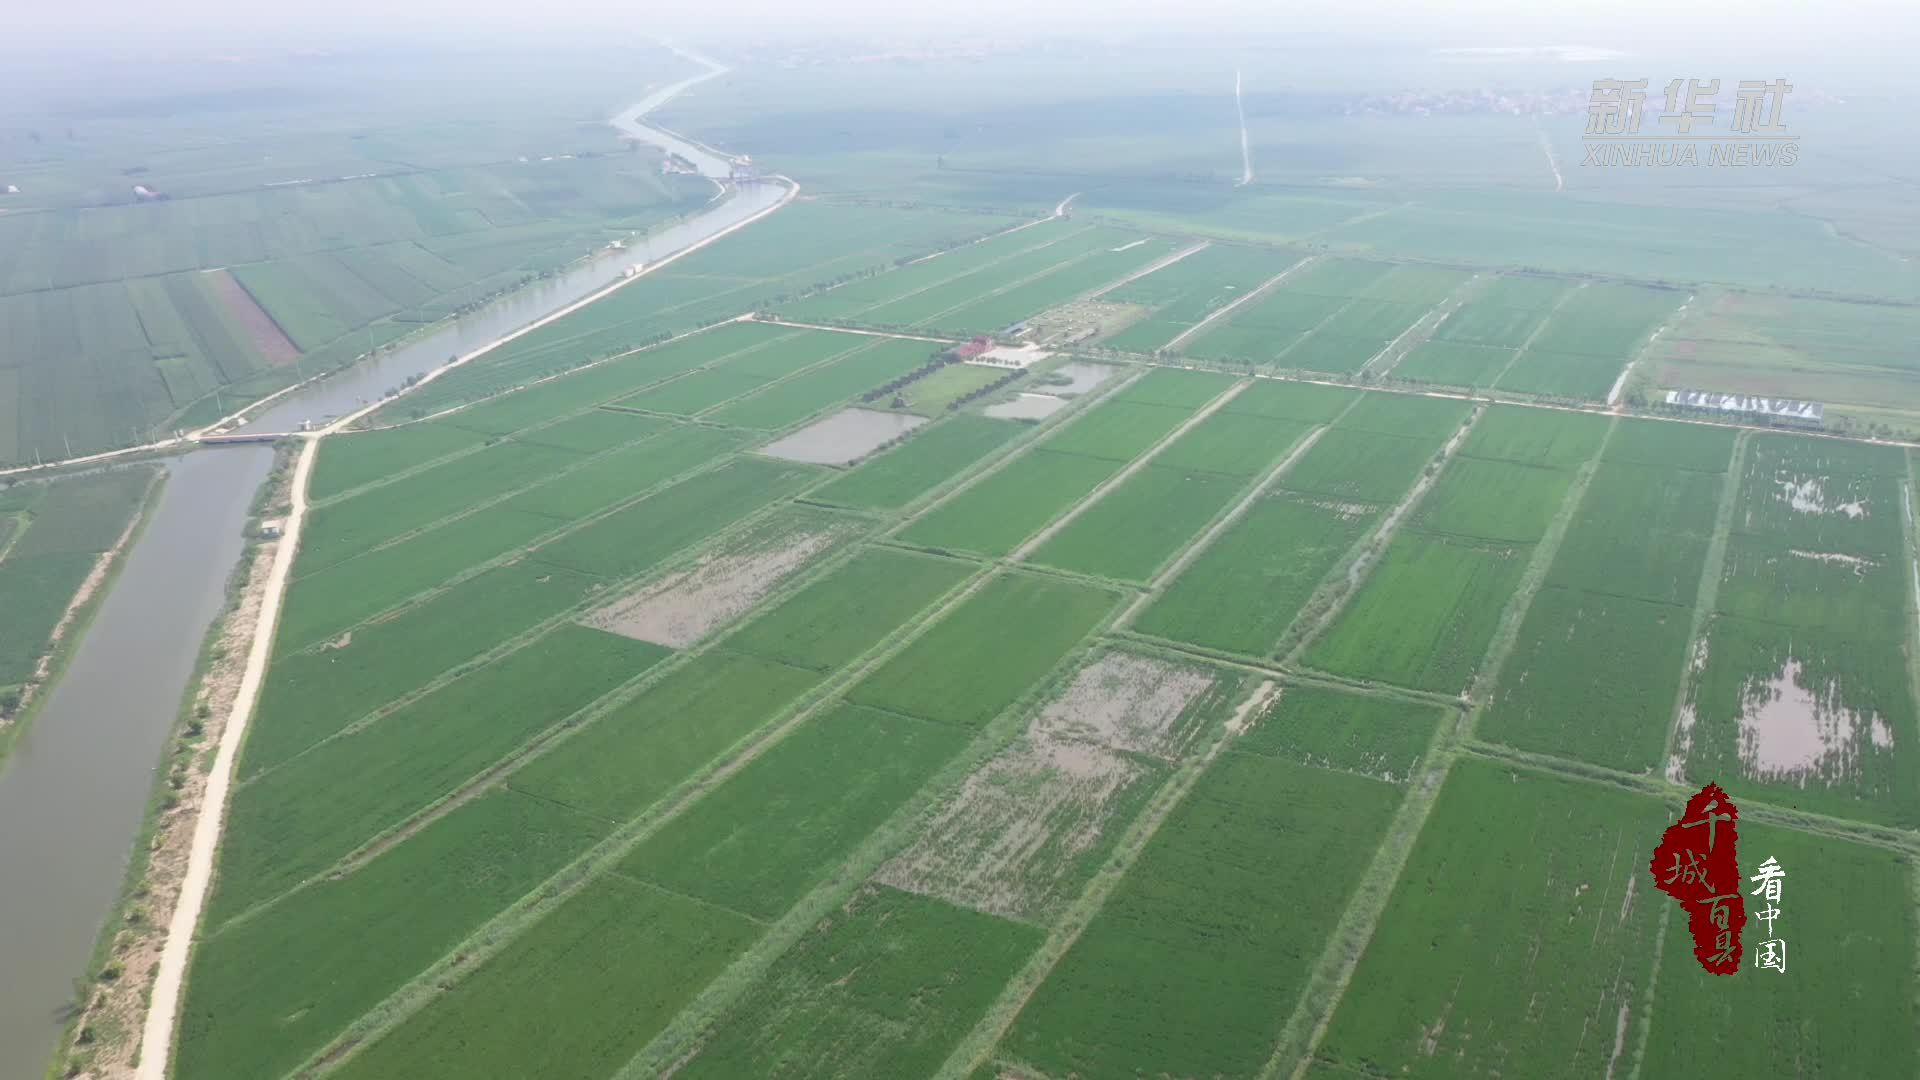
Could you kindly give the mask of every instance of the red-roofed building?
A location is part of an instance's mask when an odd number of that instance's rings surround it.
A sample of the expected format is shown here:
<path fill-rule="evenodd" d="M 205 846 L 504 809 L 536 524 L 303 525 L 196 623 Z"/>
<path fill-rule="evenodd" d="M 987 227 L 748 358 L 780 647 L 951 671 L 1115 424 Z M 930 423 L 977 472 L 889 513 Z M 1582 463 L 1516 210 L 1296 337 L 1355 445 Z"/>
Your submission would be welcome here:
<path fill-rule="evenodd" d="M 993 347 L 993 340 L 986 336 L 978 336 L 970 341 L 955 348 L 952 352 L 961 361 L 971 360 L 985 353 Z"/>

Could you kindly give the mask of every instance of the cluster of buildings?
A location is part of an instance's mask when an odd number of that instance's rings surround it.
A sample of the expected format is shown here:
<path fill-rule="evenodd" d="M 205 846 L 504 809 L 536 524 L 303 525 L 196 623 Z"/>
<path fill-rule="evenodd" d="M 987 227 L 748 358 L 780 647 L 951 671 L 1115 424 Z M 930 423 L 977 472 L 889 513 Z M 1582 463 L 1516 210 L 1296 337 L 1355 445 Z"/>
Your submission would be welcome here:
<path fill-rule="evenodd" d="M 1050 356 L 1050 352 L 1041 348 L 1036 344 L 1030 342 L 1015 346 L 996 345 L 968 362 L 989 366 L 1013 369 L 1025 369 Z"/>
<path fill-rule="evenodd" d="M 660 169 L 662 175 L 680 174 L 687 175 L 699 175 L 699 170 L 692 162 L 677 154 L 669 152 L 663 156 Z"/>
<path fill-rule="evenodd" d="M 1763 419 L 1772 424 L 1817 429 L 1824 427 L 1823 407 L 1821 403 L 1789 399 L 1693 390 L 1668 390 L 1665 395 L 1665 404 L 1671 408 L 1745 420 Z"/>
<path fill-rule="evenodd" d="M 1545 116 L 1576 115 L 1587 111 L 1590 94 L 1588 89 L 1563 88 L 1551 90 L 1484 89 L 1445 91 L 1409 91 L 1363 97 L 1347 103 L 1344 109 L 1345 115 L 1482 115 Z"/>
<path fill-rule="evenodd" d="M 1537 89 L 1501 87 L 1464 89 L 1402 90 L 1389 93 L 1350 96 L 1336 100 L 1345 115 L 1463 115 L 1576 116 L 1590 112 L 1595 98 L 1591 84 Z M 1644 106 L 1647 126 L 1651 129 L 1654 117 L 1665 111 L 1667 77 L 1630 69 L 1628 64 L 1616 77 L 1628 79 L 1647 77 Z M 1730 118 L 1734 104 L 1734 83 L 1722 78 L 1719 95 L 1699 95 L 1693 102 L 1719 104 L 1721 117 Z M 1791 102 L 1796 109 L 1810 105 L 1844 105 L 1846 100 L 1809 88 L 1795 91 Z"/>
<path fill-rule="evenodd" d="M 1015 345 L 998 345 L 992 337 L 981 335 L 954 348 L 951 353 L 960 362 L 982 366 L 1021 370 L 1049 357 L 1050 352 L 1031 342 Z"/>
<path fill-rule="evenodd" d="M 993 339 L 987 336 L 981 335 L 956 347 L 951 351 L 955 358 L 963 362 L 973 361 L 994 347 Z"/>

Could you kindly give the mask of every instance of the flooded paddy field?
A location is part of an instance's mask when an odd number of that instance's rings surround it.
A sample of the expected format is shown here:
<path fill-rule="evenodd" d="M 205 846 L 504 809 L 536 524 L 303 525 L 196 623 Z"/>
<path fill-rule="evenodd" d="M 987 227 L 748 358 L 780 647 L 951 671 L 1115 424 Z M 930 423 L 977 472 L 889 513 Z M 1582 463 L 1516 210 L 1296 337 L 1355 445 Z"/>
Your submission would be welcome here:
<path fill-rule="evenodd" d="M 1899 449 L 1770 434 L 1753 436 L 1736 498 L 1713 618 L 1695 649 L 1689 692 L 1676 733 L 1668 774 L 1691 783 L 1706 775 L 1738 777 L 1794 805 L 1845 816 L 1908 825 L 1920 824 L 1920 732 L 1906 658 L 1913 621 L 1912 560 L 1904 534 L 1905 456 Z"/>
<path fill-rule="evenodd" d="M 828 465 L 844 465 L 854 462 L 889 442 L 929 422 L 923 417 L 859 408 L 848 408 L 762 447 L 761 453 L 788 461 Z"/>
<path fill-rule="evenodd" d="M 1053 415 L 1070 404 L 1066 399 L 1046 394 L 1022 392 L 1010 400 L 987 406 L 983 411 L 984 415 L 998 419 L 1023 420 L 1041 420 Z"/>
<path fill-rule="evenodd" d="M 1111 365 L 1080 361 L 1069 361 L 1039 375 L 1036 384 L 1048 393 L 1062 397 L 1071 397 L 1086 393 L 1097 388 L 1119 373 L 1121 369 Z"/>

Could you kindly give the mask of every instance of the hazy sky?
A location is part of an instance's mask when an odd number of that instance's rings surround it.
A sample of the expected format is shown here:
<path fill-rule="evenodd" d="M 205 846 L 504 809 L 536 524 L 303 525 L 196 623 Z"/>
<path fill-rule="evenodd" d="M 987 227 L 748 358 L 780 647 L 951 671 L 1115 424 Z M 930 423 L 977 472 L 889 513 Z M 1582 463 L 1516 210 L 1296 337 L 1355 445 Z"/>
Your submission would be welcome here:
<path fill-rule="evenodd" d="M 1457 36 L 1586 38 L 1659 35 L 1783 44 L 1813 38 L 1826 43 L 1874 43 L 1891 31 L 1910 37 L 1919 20 L 1913 0 L 1448 0 L 1426 3 L 1359 0 L 936 0 L 906 6 L 895 0 L 736 0 L 696 5 L 656 0 L 544 0 L 533 6 L 518 0 L 329 0 L 322 4 L 260 4 L 251 0 L 64 0 L 14 5 L 7 25 L 153 33 L 189 26 L 237 29 L 360 23 L 374 29 L 437 23 L 468 27 L 497 23 L 635 24 L 757 31 L 775 20 L 817 25 L 823 20 L 893 26 L 947 22 L 979 33 L 999 27 L 1073 27 L 1094 32 L 1116 23 L 1168 27 L 1207 22 L 1276 29 L 1426 32 Z"/>
<path fill-rule="evenodd" d="M 262 4 L 251 0 L 61 0 L 12 5 L 0 53 L 51 62 L 73 50 L 99 55 L 103 48 L 212 47 L 286 44 L 322 47 L 360 43 L 371 37 L 528 48 L 559 38 L 606 44 L 616 36 L 673 35 L 696 41 L 779 32 L 1003 35 L 1015 41 L 1036 32 L 1132 38 L 1147 48 L 1174 32 L 1274 35 L 1318 52 L 1313 35 L 1337 35 L 1351 45 L 1355 66 L 1365 66 L 1374 43 L 1420 46 L 1586 46 L 1621 50 L 1647 70 L 1798 78 L 1806 84 L 1907 97 L 1914 55 L 1920 55 L 1920 0 L 1438 0 L 1426 4 L 1391 0 L 921 0 L 732 0 L 693 4 L 676 0 L 332 0 L 321 3 Z"/>

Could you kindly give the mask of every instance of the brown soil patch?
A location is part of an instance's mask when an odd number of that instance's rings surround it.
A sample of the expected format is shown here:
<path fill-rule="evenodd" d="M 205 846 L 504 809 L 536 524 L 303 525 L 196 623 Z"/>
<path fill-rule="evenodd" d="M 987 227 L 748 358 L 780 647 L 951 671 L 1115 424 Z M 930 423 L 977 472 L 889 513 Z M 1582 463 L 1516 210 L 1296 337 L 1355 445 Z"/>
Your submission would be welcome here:
<path fill-rule="evenodd" d="M 300 355 L 299 349 L 237 279 L 224 269 L 207 272 L 210 290 L 254 346 L 267 366 L 280 367 L 291 365 Z"/>
<path fill-rule="evenodd" d="M 134 1074 L 149 993 L 185 872 L 209 768 L 238 691 L 279 540 L 256 547 L 238 605 L 224 617 L 209 666 L 195 692 L 193 714 L 205 726 L 199 735 L 185 734 L 176 742 L 168 761 L 173 804 L 161 812 L 154 828 L 143 873 L 116 917 L 117 927 L 108 963 L 120 971 L 111 981 L 97 981 L 75 1031 L 82 1039 L 61 1048 L 73 1076 L 90 1080 L 129 1080 Z M 284 492 L 285 478 L 279 478 L 277 491 Z"/>
<path fill-rule="evenodd" d="M 1101 841 L 1114 799 L 1145 774 L 1143 766 L 1110 749 L 1090 743 L 1039 736 L 1020 739 L 973 773 L 912 846 L 895 857 L 875 876 L 880 882 L 983 912 L 1018 919 L 1037 917 L 1065 898 L 1060 893 L 1075 880 L 1079 861 Z"/>
<path fill-rule="evenodd" d="M 1069 398 L 1090 392 L 1120 373 L 1121 369 L 1114 365 L 1075 360 L 1060 364 L 1040 373 L 1035 385 L 1045 389 L 1049 394 Z"/>
<path fill-rule="evenodd" d="M 750 609 L 777 585 L 834 540 L 836 533 L 830 531 L 778 537 L 778 546 L 754 551 L 708 556 L 693 568 L 650 584 L 580 618 L 581 624 L 639 640 L 678 649 L 695 644 L 716 628 Z"/>
<path fill-rule="evenodd" d="M 877 881 L 983 912 L 1018 919 L 1039 919 L 1069 901 L 1081 883 L 1087 857 L 1095 853 L 1133 786 L 1161 773 L 1134 755 L 1174 760 L 1198 732 L 1199 718 L 1186 719 L 1189 706 L 1215 685 L 1205 672 L 1146 657 L 1110 651 L 1082 669 L 1063 692 L 1031 720 L 1024 735 L 974 771 L 915 841 L 876 874 Z"/>
<path fill-rule="evenodd" d="M 1188 706 L 1214 684 L 1206 672 L 1146 657 L 1111 651 L 1081 670 L 1063 694 L 1047 706 L 1031 727 L 1035 737 L 1081 739 L 1170 761 L 1177 759 L 1197 732 L 1197 718 L 1182 726 L 1176 724 Z"/>

